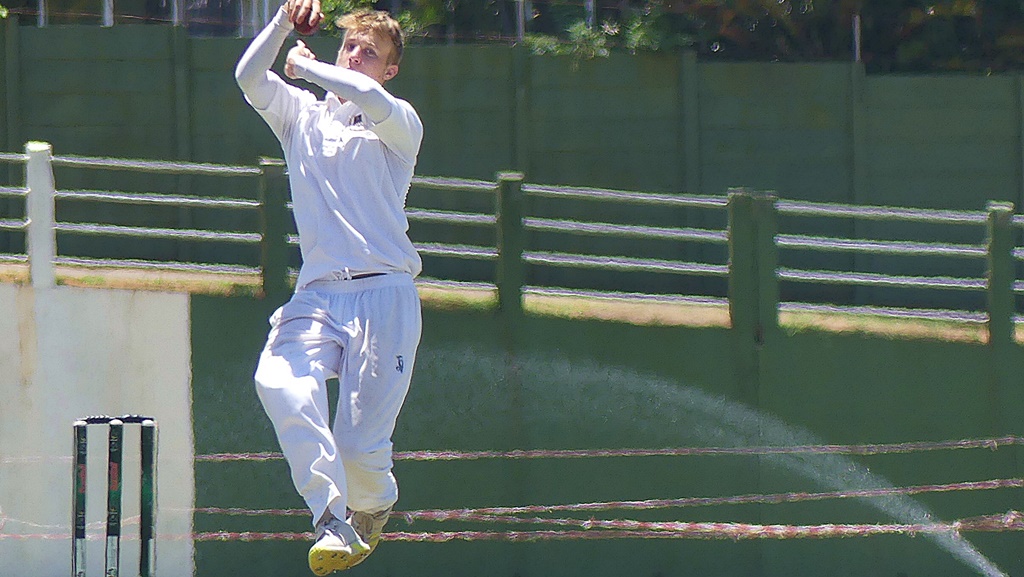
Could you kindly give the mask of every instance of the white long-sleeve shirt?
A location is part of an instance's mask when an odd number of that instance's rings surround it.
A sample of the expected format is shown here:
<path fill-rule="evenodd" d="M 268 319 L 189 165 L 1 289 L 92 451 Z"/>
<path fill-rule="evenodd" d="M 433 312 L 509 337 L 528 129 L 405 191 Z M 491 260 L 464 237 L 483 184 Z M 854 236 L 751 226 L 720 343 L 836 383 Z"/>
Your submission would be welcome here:
<path fill-rule="evenodd" d="M 327 90 L 322 101 L 312 93 L 289 84 L 270 69 L 293 26 L 281 9 L 267 27 L 254 39 L 239 61 L 234 75 L 248 102 L 258 111 L 281 143 L 287 165 L 302 260 L 297 289 L 317 280 L 374 272 L 406 272 L 415 277 L 421 270 L 421 260 L 408 236 L 408 223 L 404 209 L 424 129 L 415 109 L 407 102 L 391 95 L 375 80 L 359 72 L 305 58 L 295 58 L 295 74 Z"/>

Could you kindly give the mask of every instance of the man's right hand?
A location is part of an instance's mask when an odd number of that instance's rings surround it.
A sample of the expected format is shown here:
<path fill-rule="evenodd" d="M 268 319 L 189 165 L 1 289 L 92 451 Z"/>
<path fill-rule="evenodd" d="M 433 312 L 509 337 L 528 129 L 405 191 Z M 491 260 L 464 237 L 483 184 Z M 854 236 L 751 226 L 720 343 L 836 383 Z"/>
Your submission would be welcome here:
<path fill-rule="evenodd" d="M 287 13 L 289 21 L 294 24 L 308 21 L 309 25 L 314 28 L 319 25 L 323 18 L 320 0 L 288 0 L 284 5 L 285 12 Z"/>
<path fill-rule="evenodd" d="M 316 58 L 314 53 L 300 40 L 298 40 L 295 47 L 291 48 L 287 55 L 284 70 L 286 76 L 291 79 L 298 79 L 294 69 L 295 57 L 302 57 L 315 60 Z"/>

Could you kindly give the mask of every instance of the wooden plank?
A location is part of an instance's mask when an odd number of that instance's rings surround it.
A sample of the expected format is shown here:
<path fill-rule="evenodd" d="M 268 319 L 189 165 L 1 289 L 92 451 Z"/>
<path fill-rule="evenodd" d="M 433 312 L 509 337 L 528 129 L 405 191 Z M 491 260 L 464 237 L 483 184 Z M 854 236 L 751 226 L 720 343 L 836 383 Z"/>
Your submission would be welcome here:
<path fill-rule="evenodd" d="M 437 73 L 453 74 L 462 77 L 488 80 L 492 82 L 506 83 L 512 67 L 512 57 L 508 48 L 487 46 L 459 46 L 451 47 L 417 45 L 407 47 L 401 66 L 399 77 L 416 82 L 433 82 L 438 80 Z"/>
<path fill-rule="evenodd" d="M 564 117 L 594 119 L 603 117 L 644 119 L 652 116 L 675 117 L 678 113 L 677 87 L 667 88 L 660 90 L 646 89 L 639 91 L 634 87 L 615 88 L 611 87 L 595 88 L 580 87 L 551 89 L 534 88 L 531 109 L 531 116 L 538 121 L 553 117 Z"/>
<path fill-rule="evenodd" d="M 578 123 L 568 119 L 538 124 L 532 128 L 534 136 L 533 147 L 538 151 L 555 149 L 572 150 L 589 153 L 598 152 L 606 152 L 612 155 L 622 153 L 627 150 L 640 150 L 654 153 L 679 154 L 677 137 L 674 128 L 675 118 L 667 118 L 642 121 L 620 120 L 608 121 L 600 124 L 590 123 Z"/>
<path fill-rule="evenodd" d="M 850 151 L 850 144 L 841 131 L 807 130 L 750 130 L 735 129 L 709 131 L 702 133 L 702 157 L 710 164 L 721 162 L 735 163 L 772 162 L 784 160 L 797 160 L 809 165 L 822 162 L 840 162 L 846 165 Z"/>
<path fill-rule="evenodd" d="M 3 51 L 4 56 L 0 61 L 0 77 L 5 79 L 5 87 L 0 97 L 0 116 L 4 121 L 0 128 L 0 142 L 6 152 L 15 150 L 10 142 L 9 125 L 11 118 L 8 112 L 8 101 L 11 100 L 10 91 L 11 90 L 8 69 L 16 60 L 12 60 L 17 56 L 11 54 L 11 47 L 8 39 L 11 34 L 17 32 L 12 30 L 11 24 L 6 21 L 0 21 L 0 47 Z M 8 168 L 0 168 L 0 177 L 6 182 Z M 0 246 L 3 246 L 7 233 L 0 233 Z"/>
<path fill-rule="evenodd" d="M 150 94 L 163 90 L 170 80 L 164 72 L 164 66 L 158 61 L 137 62 L 104 60 L 91 62 L 84 66 L 81 61 L 47 59 L 40 61 L 26 61 L 26 65 L 22 71 L 20 79 L 26 90 L 38 94 L 66 93 L 70 88 L 78 93 L 107 94 L 131 93 L 136 94 Z M 152 70 L 152 74 L 139 74 L 140 69 Z"/>
<path fill-rule="evenodd" d="M 612 87 L 618 89 L 641 86 L 655 90 L 673 88 L 678 85 L 678 71 L 674 65 L 677 57 L 672 54 L 643 54 L 635 55 L 613 54 L 608 58 L 599 58 L 592 60 L 581 60 L 574 69 L 572 57 L 535 57 L 533 62 L 537 75 L 537 88 L 544 90 L 558 88 L 591 87 Z"/>
<path fill-rule="evenodd" d="M 952 176 L 974 174 L 1016 174 L 1015 165 L 1016 155 L 1013 139 L 1007 138 L 982 141 L 971 139 L 943 140 L 912 145 L 901 142 L 878 143 L 873 147 L 869 158 L 871 175 L 915 176 L 943 175 Z"/>
<path fill-rule="evenodd" d="M 3 73 L 5 84 L 3 99 L 3 116 L 4 120 L 3 135 L 3 143 L 8 151 L 21 151 L 23 147 L 21 128 L 21 67 L 20 32 L 16 18 L 8 18 L 4 23 L 3 48 L 4 52 Z"/>
<path fill-rule="evenodd" d="M 106 27 L 78 26 L 44 28 L 22 27 L 22 48 L 27 61 L 51 61 L 55 60 L 89 62 L 106 60 L 136 62 L 166 61 L 168 57 L 165 38 L 170 33 L 171 27 L 155 26 L 129 26 Z"/>
<path fill-rule="evenodd" d="M 769 64 L 752 62 L 748 63 L 714 63 L 700 63 L 702 94 L 709 98 L 724 98 L 728 97 L 744 99 L 772 100 L 778 102 L 785 102 L 804 92 L 830 91 L 847 84 L 848 65 L 844 63 L 806 63 L 800 64 L 778 63 Z"/>
<path fill-rule="evenodd" d="M 134 125 L 128 126 L 87 126 L 52 125 L 31 127 L 34 138 L 54 143 L 54 155 L 66 154 L 136 158 L 165 159 L 172 157 L 173 150 L 165 130 Z"/>
<path fill-rule="evenodd" d="M 191 61 L 190 54 L 190 43 L 185 31 L 182 27 L 172 28 L 169 46 L 171 57 L 171 80 L 168 95 L 173 104 L 174 120 L 176 130 L 174 135 L 176 158 L 188 160 L 192 159 L 191 148 L 191 139 L 194 132 L 192 125 L 192 118 L 191 111 L 197 107 L 193 106 L 192 97 L 189 65 Z"/>
<path fill-rule="evenodd" d="M 154 114 L 153 110 L 172 111 L 170 99 L 166 93 L 162 94 L 147 95 L 144 99 L 136 98 L 129 94 L 65 94 L 49 94 L 37 99 L 21 117 L 24 126 L 118 126 L 123 127 L 135 125 L 155 126 L 171 126 L 173 121 L 171 117 L 161 114 Z M 30 93 L 34 97 L 39 95 Z"/>
<path fill-rule="evenodd" d="M 509 128 L 511 133 L 509 167 L 522 173 L 525 177 L 531 174 L 532 167 L 530 161 L 533 139 L 532 123 L 530 117 L 531 108 L 533 104 L 532 61 L 525 48 L 521 47 L 512 52 L 511 78 L 507 84 L 507 93 L 512 99 L 508 117 L 510 124 Z"/>
<path fill-rule="evenodd" d="M 22 140 L 20 113 L 20 69 L 19 30 L 16 18 L 8 18 L 3 23 L 1 34 L 4 58 L 0 65 L 4 82 L 4 88 L 0 105 L 0 113 L 4 126 L 0 127 L 4 148 L 10 152 L 22 152 L 25 144 Z M 25 253 L 26 233 L 4 232 L 0 234 L 0 251 L 12 253 Z M 25 213 L 25 200 L 10 198 L 0 200 L 0 209 L 6 217 L 22 217 Z M 6 184 L 21 186 L 24 182 L 24 168 L 16 165 L 6 165 L 3 169 L 3 179 Z"/>
<path fill-rule="evenodd" d="M 662 156 L 652 156 L 640 151 L 625 149 L 618 153 L 605 156 L 591 155 L 581 156 L 574 150 L 560 150 L 547 149 L 534 151 L 529 163 L 534 167 L 532 182 L 552 184 L 569 184 L 583 186 L 596 186 L 634 190 L 671 191 L 676 189 L 674 180 L 668 172 L 653 169 L 663 163 L 675 161 L 679 156 L 667 153 Z"/>
<path fill-rule="evenodd" d="M 871 142 L 881 143 L 899 140 L 906 143 L 925 144 L 948 139 L 965 138 L 989 139 L 1016 138 L 1018 129 L 1014 123 L 1007 121 L 1007 117 L 1014 115 L 1014 107 L 999 108 L 978 110 L 974 109 L 964 110 L 932 107 L 927 109 L 897 110 L 869 110 L 866 118 Z"/>
<path fill-rule="evenodd" d="M 225 38 L 190 38 L 190 67 L 193 72 L 209 71 L 213 70 L 221 72 L 233 73 L 234 67 L 240 58 L 249 43 L 249 39 Z M 283 62 L 283 54 L 279 61 Z"/>
<path fill-rule="evenodd" d="M 1014 106 L 1014 80 L 1012 75 L 983 76 L 953 75 L 932 76 L 926 75 L 868 76 L 865 86 L 865 103 L 872 108 L 878 107 L 887 110 L 899 110 L 929 108 L 974 109 L 1005 108 Z"/>
<path fill-rule="evenodd" d="M 700 75 L 695 51 L 687 50 L 682 55 L 680 65 L 681 67 L 677 106 L 680 110 L 680 121 L 681 127 L 678 131 L 678 139 L 682 154 L 683 177 L 680 181 L 682 190 L 692 193 L 700 193 L 703 189 L 703 182 L 701 176 L 701 136 Z"/>

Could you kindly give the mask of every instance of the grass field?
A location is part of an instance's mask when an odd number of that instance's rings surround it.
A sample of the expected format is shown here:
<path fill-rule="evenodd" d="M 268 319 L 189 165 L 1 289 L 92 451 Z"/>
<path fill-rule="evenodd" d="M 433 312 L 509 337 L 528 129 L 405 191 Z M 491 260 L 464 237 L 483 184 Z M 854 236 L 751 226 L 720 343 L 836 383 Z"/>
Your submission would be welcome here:
<path fill-rule="evenodd" d="M 642 325 L 699 327 L 729 327 L 729 309 L 724 305 L 707 305 L 639 299 L 526 295 L 523 308 L 530 314 L 576 319 L 602 320 Z M 258 296 L 260 292 L 260 276 L 223 273 L 57 266 L 57 284 L 66 286 L 171 292 L 228 296 Z M 779 318 L 780 326 L 788 333 L 811 331 L 870 334 L 890 338 L 928 339 L 983 343 L 987 341 L 987 330 L 983 324 L 950 320 L 898 319 L 884 316 L 838 312 L 781 312 Z M 444 287 L 421 282 L 419 289 L 424 307 L 490 309 L 497 307 L 497 296 L 494 290 Z M 0 265 L 0 283 L 27 284 L 29 280 L 28 266 L 21 264 Z M 1016 335 L 1018 342 L 1024 341 L 1024 326 L 1018 325 Z"/>

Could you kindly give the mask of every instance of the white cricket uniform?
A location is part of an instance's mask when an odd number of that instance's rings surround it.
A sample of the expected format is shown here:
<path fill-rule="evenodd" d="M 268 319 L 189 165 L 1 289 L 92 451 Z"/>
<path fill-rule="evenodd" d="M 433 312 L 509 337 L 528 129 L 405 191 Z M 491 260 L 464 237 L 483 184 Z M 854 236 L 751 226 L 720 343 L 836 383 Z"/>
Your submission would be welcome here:
<path fill-rule="evenodd" d="M 390 95 L 376 81 L 357 72 L 302 58 L 296 66 L 297 75 L 328 90 L 325 99 L 286 83 L 270 69 L 292 26 L 280 10 L 270 24 L 256 37 L 236 67 L 236 78 L 250 104 L 259 112 L 281 142 L 287 164 L 302 259 L 295 295 L 270 317 L 271 328 L 255 374 L 256 388 L 290 467 L 294 485 L 305 500 L 316 523 L 328 509 L 343 520 L 347 509 L 374 513 L 395 503 L 399 494 L 393 473 L 391 437 L 409 386 L 421 329 L 420 303 L 413 279 L 421 270 L 421 261 L 407 235 L 408 223 L 403 210 L 422 136 L 422 123 L 411 105 Z M 337 415 L 331 427 L 325 381 L 337 375 L 340 385 Z"/>

